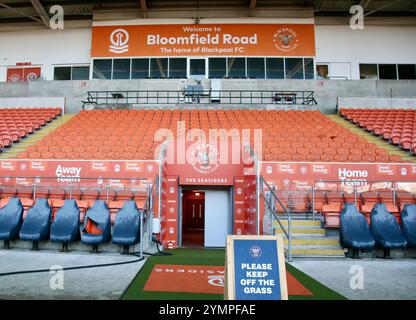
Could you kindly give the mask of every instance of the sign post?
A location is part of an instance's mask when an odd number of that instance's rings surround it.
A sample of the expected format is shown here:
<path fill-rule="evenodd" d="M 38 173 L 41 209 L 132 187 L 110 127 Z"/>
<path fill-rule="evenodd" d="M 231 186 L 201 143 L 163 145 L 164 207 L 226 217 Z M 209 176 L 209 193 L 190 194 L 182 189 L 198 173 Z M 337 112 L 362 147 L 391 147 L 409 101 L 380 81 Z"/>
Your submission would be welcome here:
<path fill-rule="evenodd" d="M 288 299 L 283 240 L 282 236 L 264 236 L 228 235 L 227 240 L 226 264 L 225 299 L 230 300 L 286 300 Z"/>

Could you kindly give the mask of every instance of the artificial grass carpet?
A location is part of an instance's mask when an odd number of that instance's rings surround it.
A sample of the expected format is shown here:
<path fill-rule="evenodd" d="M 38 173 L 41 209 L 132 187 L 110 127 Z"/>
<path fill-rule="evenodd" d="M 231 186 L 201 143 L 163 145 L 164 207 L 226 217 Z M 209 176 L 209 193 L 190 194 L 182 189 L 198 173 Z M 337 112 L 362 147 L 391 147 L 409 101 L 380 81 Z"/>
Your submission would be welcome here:
<path fill-rule="evenodd" d="M 146 291 L 145 286 L 155 266 L 167 265 L 190 266 L 224 266 L 225 262 L 225 249 L 189 249 L 179 248 L 181 249 L 167 250 L 173 255 L 159 256 L 152 256 L 148 258 L 145 264 L 123 294 L 122 299 L 129 300 L 223 300 L 223 294 L 185 292 L 153 291 Z M 287 263 L 286 266 L 288 272 L 304 287 L 304 291 L 308 292 L 308 295 L 289 295 L 289 300 L 336 300 L 345 299 L 343 296 L 328 288 Z M 185 284 L 185 287 L 189 286 L 189 284 Z M 172 273 L 172 277 L 176 276 Z"/>

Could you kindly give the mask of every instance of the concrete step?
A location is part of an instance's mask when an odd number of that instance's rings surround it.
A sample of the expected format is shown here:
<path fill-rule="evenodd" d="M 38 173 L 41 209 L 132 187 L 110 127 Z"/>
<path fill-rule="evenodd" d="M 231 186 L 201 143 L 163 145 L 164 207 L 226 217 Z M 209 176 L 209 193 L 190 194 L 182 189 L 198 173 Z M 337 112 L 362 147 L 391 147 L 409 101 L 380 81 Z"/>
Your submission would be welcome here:
<path fill-rule="evenodd" d="M 297 257 L 336 257 L 343 258 L 345 257 L 344 250 L 340 249 L 336 249 L 328 248 L 330 249 L 322 248 L 318 248 L 316 249 L 292 249 L 292 256 Z"/>
<path fill-rule="evenodd" d="M 318 220 L 313 221 L 311 220 L 292 220 L 291 223 L 292 227 L 295 226 L 311 226 L 321 227 L 321 222 Z M 288 220 L 281 220 L 279 221 L 283 224 L 281 225 L 287 226 L 288 224 Z M 275 220 L 275 224 L 278 224 L 277 220 L 276 222 Z"/>
<path fill-rule="evenodd" d="M 325 230 L 320 228 L 306 228 L 294 227 L 296 228 L 291 228 L 292 235 L 294 235 L 294 236 L 303 234 L 304 235 L 315 235 L 324 236 L 325 234 Z M 279 234 L 284 234 L 283 230 L 280 228 L 276 228 L 276 233 Z"/>
<path fill-rule="evenodd" d="M 292 240 L 292 245 L 295 246 L 331 246 L 340 247 L 340 242 L 338 237 L 293 237 Z M 284 244 L 287 245 L 288 243 L 288 239 L 284 237 Z"/>

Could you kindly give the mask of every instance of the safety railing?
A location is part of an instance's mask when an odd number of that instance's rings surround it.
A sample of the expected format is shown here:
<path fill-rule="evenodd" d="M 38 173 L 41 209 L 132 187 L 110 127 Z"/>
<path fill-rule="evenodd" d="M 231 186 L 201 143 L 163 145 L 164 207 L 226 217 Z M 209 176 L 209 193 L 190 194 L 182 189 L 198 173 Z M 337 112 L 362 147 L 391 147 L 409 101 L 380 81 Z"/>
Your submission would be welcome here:
<path fill-rule="evenodd" d="M 311 190 L 312 192 L 312 211 L 315 207 L 316 197 L 316 192 L 320 191 L 323 192 L 329 192 L 334 191 L 342 193 L 344 198 L 346 197 L 356 204 L 360 198 L 362 193 L 370 191 L 379 192 L 388 192 L 384 195 L 389 195 L 395 206 L 398 204 L 397 196 L 399 192 L 405 192 L 414 195 L 416 194 L 416 182 L 408 182 L 388 180 L 374 180 L 370 181 L 358 180 L 351 180 L 347 181 L 341 180 L 322 180 L 314 182 Z"/>
<path fill-rule="evenodd" d="M 313 109 L 317 104 L 313 91 L 270 90 L 212 90 L 208 89 L 198 90 L 147 90 L 127 91 L 123 90 L 109 91 L 88 91 L 86 100 L 83 101 L 83 109 L 87 105 L 99 106 L 104 105 L 108 108 L 114 107 L 121 108 L 132 108 L 136 105 L 161 104 L 230 104 L 234 105 L 247 104 L 294 106 L 300 106 L 300 109 Z"/>
<path fill-rule="evenodd" d="M 291 229 L 292 217 L 291 210 L 285 206 L 276 194 L 274 189 L 266 182 L 262 176 L 260 176 L 260 192 L 262 193 L 264 200 L 266 209 L 265 216 L 263 221 L 265 224 L 270 223 L 271 229 L 271 233 L 274 235 L 276 231 L 274 220 L 278 223 L 281 229 L 288 240 L 288 260 L 292 262 L 292 234 Z M 284 213 L 283 215 L 279 214 L 276 209 L 276 203 L 283 209 Z M 287 228 L 282 224 L 281 219 L 287 218 Z M 269 222 L 266 220 L 270 220 Z"/>

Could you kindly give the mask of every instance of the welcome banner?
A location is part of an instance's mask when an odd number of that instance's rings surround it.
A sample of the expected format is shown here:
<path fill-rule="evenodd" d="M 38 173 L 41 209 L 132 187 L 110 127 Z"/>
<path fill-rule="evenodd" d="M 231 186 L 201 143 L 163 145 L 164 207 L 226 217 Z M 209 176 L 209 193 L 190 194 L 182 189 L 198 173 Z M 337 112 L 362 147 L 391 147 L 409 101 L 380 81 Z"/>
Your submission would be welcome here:
<path fill-rule="evenodd" d="M 313 24 L 202 24 L 198 25 L 184 24 L 169 25 L 95 26 L 92 30 L 92 57 L 141 56 L 149 57 L 154 56 L 262 56 L 315 56 L 315 37 Z"/>

